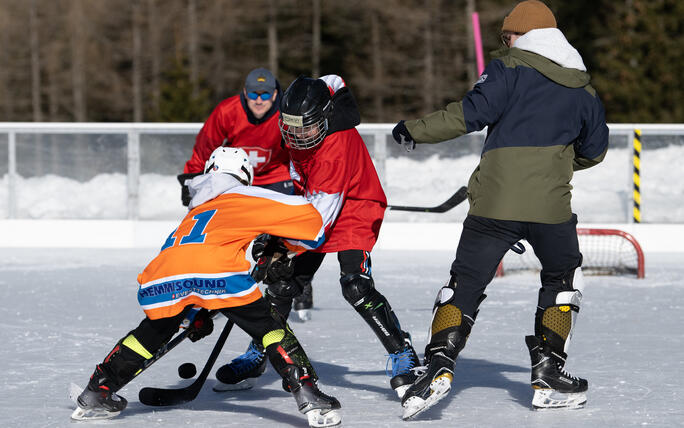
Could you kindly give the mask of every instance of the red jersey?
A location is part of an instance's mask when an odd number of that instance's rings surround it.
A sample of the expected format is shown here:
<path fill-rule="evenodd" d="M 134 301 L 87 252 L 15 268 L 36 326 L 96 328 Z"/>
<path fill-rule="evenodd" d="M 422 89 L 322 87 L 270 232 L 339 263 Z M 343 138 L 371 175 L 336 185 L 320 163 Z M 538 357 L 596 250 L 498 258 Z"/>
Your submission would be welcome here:
<path fill-rule="evenodd" d="M 281 136 L 278 124 L 278 115 L 277 111 L 261 123 L 255 124 L 250 122 L 239 94 L 223 101 L 214 109 L 197 136 L 191 159 L 185 164 L 184 173 L 190 173 L 203 172 L 206 161 L 217 147 L 223 146 L 240 147 L 246 151 L 254 168 L 254 176 L 253 185 L 263 185 L 290 180 L 288 169 L 289 160 L 287 152 L 281 147 Z"/>
<path fill-rule="evenodd" d="M 322 214 L 326 240 L 320 247 L 311 250 L 315 252 L 327 253 L 353 249 L 371 251 L 378 237 L 387 204 L 386 197 L 368 151 L 359 133 L 354 127 L 328 135 L 320 145 L 310 150 L 290 150 L 292 179 L 296 181 L 296 192 L 304 195 Z"/>

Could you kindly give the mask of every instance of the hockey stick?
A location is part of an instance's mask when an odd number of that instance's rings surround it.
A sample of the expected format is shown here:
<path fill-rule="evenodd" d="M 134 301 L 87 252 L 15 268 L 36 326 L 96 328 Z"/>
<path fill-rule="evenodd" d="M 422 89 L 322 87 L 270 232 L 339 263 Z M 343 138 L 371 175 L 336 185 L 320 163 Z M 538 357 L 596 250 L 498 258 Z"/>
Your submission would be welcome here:
<path fill-rule="evenodd" d="M 185 403 L 193 400 L 197 397 L 224 345 L 228 336 L 231 331 L 234 324 L 232 320 L 228 319 L 225 326 L 218 339 L 202 371 L 196 380 L 190 385 L 186 387 L 177 389 L 169 389 L 149 387 L 142 388 L 139 393 L 139 401 L 145 405 L 154 406 L 171 406 Z"/>
<path fill-rule="evenodd" d="M 188 334 L 192 331 L 190 327 L 188 327 L 163 346 L 150 358 L 144 361 L 142 366 L 140 370 L 135 374 L 136 377 L 144 371 L 150 366 L 170 351 L 187 338 Z M 209 312 L 209 317 L 213 318 L 215 316 L 220 312 L 213 310 Z M 194 318 L 190 320 L 191 325 Z"/>
<path fill-rule="evenodd" d="M 394 205 L 388 205 L 387 208 L 394 211 L 426 212 L 431 213 L 443 213 L 455 207 L 467 199 L 467 187 L 464 186 L 459 189 L 447 200 L 443 203 L 437 206 L 431 207 L 400 206 Z"/>

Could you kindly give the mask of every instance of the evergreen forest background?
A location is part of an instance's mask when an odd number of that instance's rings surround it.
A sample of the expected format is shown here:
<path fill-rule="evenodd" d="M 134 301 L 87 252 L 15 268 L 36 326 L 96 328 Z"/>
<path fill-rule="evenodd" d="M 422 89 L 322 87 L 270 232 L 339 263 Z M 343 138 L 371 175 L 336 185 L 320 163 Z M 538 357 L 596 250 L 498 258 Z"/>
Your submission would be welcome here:
<path fill-rule="evenodd" d="M 340 74 L 355 93 L 365 123 L 390 122 L 425 114 L 461 98 L 477 79 L 470 13 L 479 13 L 485 56 L 502 45 L 499 36 L 502 19 L 518 2 L 512 0 L 33 0 L 0 0 L 0 121 L 159 122 L 202 122 L 219 101 L 240 91 L 248 70 L 261 66 L 272 69 L 284 88 L 300 74 L 314 76 Z M 684 91 L 681 78 L 684 72 L 684 0 L 547 0 L 547 5 L 554 11 L 560 28 L 581 54 L 606 108 L 608 122 L 684 123 Z"/>

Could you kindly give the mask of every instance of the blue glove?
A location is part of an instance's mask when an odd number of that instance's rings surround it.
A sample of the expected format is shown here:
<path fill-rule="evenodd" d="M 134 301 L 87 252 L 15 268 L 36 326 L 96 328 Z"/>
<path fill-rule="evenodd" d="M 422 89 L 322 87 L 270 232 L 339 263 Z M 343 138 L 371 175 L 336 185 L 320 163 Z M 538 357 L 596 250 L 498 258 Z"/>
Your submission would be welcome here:
<path fill-rule="evenodd" d="M 406 121 L 402 120 L 397 123 L 397 124 L 392 131 L 392 135 L 394 139 L 398 144 L 402 144 L 406 149 L 408 151 L 412 151 L 415 147 L 415 142 L 406 127 L 404 123 Z"/>

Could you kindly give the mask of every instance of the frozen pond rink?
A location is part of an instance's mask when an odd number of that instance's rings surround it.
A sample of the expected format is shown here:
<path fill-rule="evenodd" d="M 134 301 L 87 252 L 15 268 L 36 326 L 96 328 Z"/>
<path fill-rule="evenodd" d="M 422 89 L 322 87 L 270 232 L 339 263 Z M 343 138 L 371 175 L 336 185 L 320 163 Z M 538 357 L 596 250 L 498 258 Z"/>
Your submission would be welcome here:
<path fill-rule="evenodd" d="M 681 426 L 684 420 L 684 352 L 682 328 L 684 321 L 684 254 L 646 254 L 646 280 L 623 277 L 587 277 L 584 299 L 570 352 L 568 371 L 589 380 L 588 406 L 582 410 L 533 412 L 531 406 L 532 390 L 529 385 L 529 359 L 523 336 L 532 333 L 538 280 L 537 274 L 520 274 L 493 280 L 467 346 L 457 361 L 451 395 L 413 422 L 401 421 L 401 408 L 384 371 L 386 358 L 383 347 L 339 292 L 337 257 L 329 255 L 314 282 L 315 312 L 310 323 L 290 323 L 318 371 L 323 391 L 336 396 L 342 404 L 343 426 L 408 427 L 430 426 L 499 427 L 547 427 Z M 62 427 L 88 424 L 69 421 L 73 405 L 66 396 L 70 381 L 84 386 L 93 369 L 120 337 L 136 326 L 143 315 L 136 301 L 136 275 L 157 252 L 153 249 L 122 250 L 0 249 L 0 306 L 2 313 L 0 360 L 0 427 Z M 212 392 L 213 372 L 196 401 L 174 408 L 151 408 L 138 403 L 137 392 L 142 386 L 176 386 L 186 382 L 178 377 L 177 366 L 186 361 L 194 362 L 200 372 L 222 326 L 219 322 L 213 335 L 193 344 L 187 340 L 119 392 L 129 400 L 129 407 L 117 418 L 92 425 L 151 427 L 223 426 L 306 426 L 306 418 L 297 412 L 293 398 L 282 390 L 279 378 L 270 366 L 254 390 L 222 393 Z M 453 252 L 375 251 L 373 255 L 375 285 L 387 296 L 404 328 L 412 332 L 415 347 L 422 357 L 433 300 L 439 287 L 446 281 Z M 237 327 L 229 338 L 216 367 L 242 353 L 249 340 Z"/>

